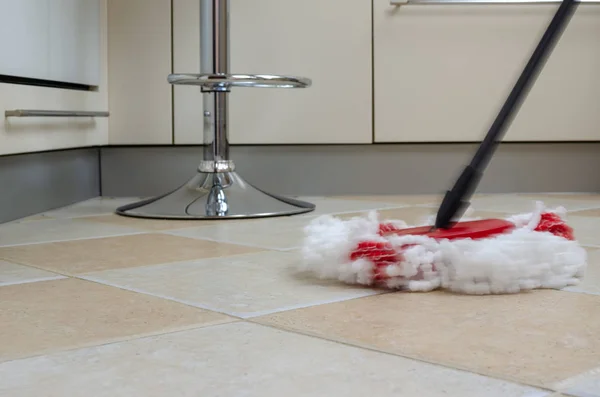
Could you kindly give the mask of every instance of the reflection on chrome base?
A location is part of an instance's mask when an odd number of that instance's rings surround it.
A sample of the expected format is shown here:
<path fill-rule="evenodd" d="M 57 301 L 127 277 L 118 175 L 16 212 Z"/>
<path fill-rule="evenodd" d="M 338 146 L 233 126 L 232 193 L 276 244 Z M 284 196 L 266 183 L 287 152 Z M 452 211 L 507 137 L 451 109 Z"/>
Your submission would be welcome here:
<path fill-rule="evenodd" d="M 200 172 L 184 185 L 165 195 L 122 206 L 116 210 L 117 214 L 127 216 L 140 218 L 198 220 L 205 219 L 233 219 L 256 218 L 293 215 L 309 212 L 315 210 L 315 205 L 307 202 L 279 196 L 265 192 L 247 183 L 236 172 L 212 173 L 204 173 Z"/>

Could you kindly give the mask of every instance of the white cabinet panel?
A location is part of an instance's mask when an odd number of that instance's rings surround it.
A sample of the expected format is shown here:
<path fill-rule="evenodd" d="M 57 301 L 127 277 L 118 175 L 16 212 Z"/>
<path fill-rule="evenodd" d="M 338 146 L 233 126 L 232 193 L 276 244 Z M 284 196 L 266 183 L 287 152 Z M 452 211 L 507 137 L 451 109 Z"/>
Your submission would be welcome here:
<path fill-rule="evenodd" d="M 49 0 L 49 26 L 48 30 L 49 52 L 49 74 L 54 80 L 71 82 L 95 86 L 99 84 L 100 74 L 100 2 L 96 0 Z"/>
<path fill-rule="evenodd" d="M 109 77 L 110 135 L 109 140 L 110 144 L 172 144 L 172 89 L 166 80 L 171 71 L 171 2 L 164 0 L 108 0 L 109 17 L 108 21 L 109 39 Z"/>
<path fill-rule="evenodd" d="M 0 0 L 0 74 L 21 77 L 82 84 L 96 86 L 100 84 L 100 30 L 101 0 Z"/>
<path fill-rule="evenodd" d="M 410 142 L 479 141 L 486 132 L 556 10 L 557 5 L 421 5 L 394 7 L 386 0 L 374 0 L 375 142 Z M 600 113 L 598 109 L 600 98 L 600 6 L 581 4 L 577 10 L 507 134 L 505 141 L 557 141 L 600 140 Z"/>
<path fill-rule="evenodd" d="M 230 95 L 230 142 L 236 144 L 267 144 L 372 143 L 372 91 L 371 2 L 367 0 L 231 0 L 231 73 L 295 75 L 312 78 L 313 86 L 306 89 L 260 89 L 246 88 L 234 89 Z M 199 73 L 199 0 L 173 0 L 173 18 L 174 71 L 180 73 Z M 174 92 L 175 144 L 194 144 L 202 142 L 202 106 L 200 88 L 188 86 L 176 86 Z"/>
<path fill-rule="evenodd" d="M 48 110 L 79 111 L 104 111 L 108 109 L 107 77 L 106 0 L 99 0 L 99 9 L 100 25 L 98 52 L 97 57 L 101 66 L 97 91 L 83 91 L 0 83 L 0 113 L 3 121 L 0 125 L 0 155 L 100 145 L 106 145 L 108 141 L 108 120 L 104 118 L 55 118 L 47 117 L 25 118 L 12 117 L 4 118 L 4 111 L 19 109 Z"/>

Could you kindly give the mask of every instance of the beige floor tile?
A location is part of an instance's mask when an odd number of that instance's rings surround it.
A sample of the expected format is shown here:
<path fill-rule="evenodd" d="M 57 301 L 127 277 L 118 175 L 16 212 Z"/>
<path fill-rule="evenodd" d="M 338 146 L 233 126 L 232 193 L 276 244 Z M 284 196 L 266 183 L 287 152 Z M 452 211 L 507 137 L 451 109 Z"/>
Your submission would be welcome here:
<path fill-rule="evenodd" d="M 391 203 L 401 205 L 412 205 L 437 206 L 440 204 L 443 197 L 441 193 L 439 194 L 421 194 L 409 195 L 411 194 L 403 195 L 376 195 L 334 196 L 331 198 L 351 200 L 361 200 L 375 202 L 380 202 Z M 503 197 L 507 195 L 493 194 L 495 195 L 487 194 L 475 194 L 472 198 L 491 197 Z M 515 194 L 511 194 L 507 196 L 512 196 Z"/>
<path fill-rule="evenodd" d="M 576 212 L 568 216 L 567 222 L 574 230 L 575 238 L 583 245 L 600 246 L 600 218 L 596 217 L 592 217 L 578 216 Z"/>
<path fill-rule="evenodd" d="M 600 193 L 546 193 L 526 194 L 524 193 L 519 196 L 530 197 L 539 200 L 544 200 L 547 198 L 560 199 L 564 199 L 583 200 L 596 202 L 600 203 Z"/>
<path fill-rule="evenodd" d="M 46 212 L 43 215 L 61 219 L 64 218 L 73 218 L 98 215 L 103 215 L 113 213 L 118 207 L 142 200 L 144 198 L 138 197 L 117 198 L 113 197 L 99 197 L 71 205 Z"/>
<path fill-rule="evenodd" d="M 600 296 L 557 291 L 536 291 L 532 293 L 503 296 L 460 296 L 439 292 L 420 294 L 401 293 L 387 294 L 271 315 L 257 320 L 264 323 L 344 341 L 385 351 L 508 379 L 518 380 L 529 384 L 550 385 L 597 366 L 600 361 Z"/>
<path fill-rule="evenodd" d="M 132 227 L 148 231 L 157 231 L 172 230 L 206 226 L 218 224 L 224 222 L 236 223 L 241 222 L 255 222 L 257 219 L 239 220 L 200 220 L 196 221 L 184 220 L 161 220 L 147 219 L 128 217 L 111 214 L 109 215 L 105 215 L 85 217 L 79 219 L 87 221 L 114 225 L 118 225 Z"/>
<path fill-rule="evenodd" d="M 297 397 L 362 397 L 372 395 L 380 397 L 445 397 L 449 396 L 472 397 L 543 397 L 550 393 L 523 386 L 397 357 L 246 323 L 234 323 L 146 338 L 0 364 L 0 388 L 6 397 L 61 397 L 68 396 L 105 397 L 120 396 L 135 397 L 194 396 Z"/>
<path fill-rule="evenodd" d="M 410 225 L 431 224 L 431 222 L 426 222 L 431 218 L 436 216 L 437 208 L 412 206 L 402 208 L 378 210 L 381 221 L 392 220 L 402 220 Z M 472 218 L 499 218 L 503 219 L 507 217 L 507 213 L 497 212 L 475 211 L 469 214 L 465 214 L 465 217 Z M 362 213 L 353 213 L 336 215 L 336 217 L 346 220 L 356 216 L 367 216 L 367 211 Z"/>
<path fill-rule="evenodd" d="M 159 234 L 138 234 L 134 235 L 31 245 L 0 248 L 0 258 L 17 263 L 38 267 L 64 274 L 73 275 L 103 270 L 150 265 L 240 254 L 260 251 L 255 248 L 195 239 Z"/>
<path fill-rule="evenodd" d="M 84 275 L 86 279 L 166 298 L 191 305 L 210 309 L 240 317 L 250 317 L 285 310 L 372 295 L 381 291 L 326 281 L 319 281 L 301 276 L 294 271 L 295 264 L 300 258 L 300 253 L 272 252 L 265 252 L 233 257 L 179 263 L 100 272 Z"/>
<path fill-rule="evenodd" d="M 334 196 L 331 198 L 347 200 L 365 201 L 391 203 L 401 205 L 438 205 L 442 197 L 439 195 L 357 195 L 355 196 Z"/>
<path fill-rule="evenodd" d="M 590 210 L 585 210 L 573 212 L 572 211 L 571 216 L 588 217 L 600 217 L 600 209 L 588 209 Z"/>
<path fill-rule="evenodd" d="M 81 280 L 71 279 L 64 279 L 0 287 L 0 341 L 0 361 L 78 347 L 93 345 L 145 335 L 228 321 L 231 319 L 223 315 L 187 306 L 174 302 Z"/>
<path fill-rule="evenodd" d="M 298 216 L 262 220 L 250 223 L 235 223 L 224 222 L 217 225 L 194 228 L 191 228 L 164 232 L 171 235 L 202 239 L 206 239 L 234 244 L 239 244 L 267 249 L 281 250 L 285 250 L 297 248 L 301 246 L 304 238 L 304 233 L 303 228 L 315 217 Z"/>
<path fill-rule="evenodd" d="M 20 265 L 0 260 L 0 286 L 4 286 L 9 285 L 25 283 L 63 278 L 64 276 L 27 266 Z"/>
<path fill-rule="evenodd" d="M 140 233 L 144 230 L 129 227 L 87 222 L 71 219 L 54 219 L 50 220 L 30 221 L 14 223 L 9 223 L 0 225 L 0 247 L 29 244 L 34 244 L 59 241 L 105 237 Z"/>
<path fill-rule="evenodd" d="M 587 248 L 588 256 L 588 265 L 585 276 L 584 276 L 579 285 L 565 288 L 564 291 L 581 292 L 600 295 L 600 249 L 591 249 Z"/>
<path fill-rule="evenodd" d="M 591 371 L 584 373 L 562 382 L 557 386 L 561 391 L 569 396 L 578 397 L 600 397 L 600 366 Z"/>
<path fill-rule="evenodd" d="M 567 211 L 576 211 L 580 210 L 600 207 L 600 205 L 588 200 L 543 196 L 545 197 L 533 197 L 514 195 L 499 196 L 495 195 L 491 195 L 486 197 L 476 197 L 471 201 L 472 206 L 475 210 L 507 212 L 512 213 L 517 213 L 530 212 L 534 210 L 536 201 L 542 201 L 547 207 L 552 209 L 560 206 L 564 207 Z"/>
<path fill-rule="evenodd" d="M 170 231 L 166 232 L 172 235 L 212 240 L 278 250 L 292 250 L 301 247 L 305 236 L 304 227 L 317 217 L 307 217 L 300 216 L 294 217 L 262 220 L 254 223 L 240 223 L 236 224 L 224 223 L 219 225 Z M 409 207 L 374 209 L 369 209 L 358 212 L 338 213 L 331 215 L 343 219 L 348 219 L 358 216 L 367 216 L 369 211 L 377 211 L 381 216 L 381 220 L 401 219 L 411 224 L 419 223 L 429 216 L 436 213 L 430 207 Z M 469 216 L 480 217 L 496 217 L 505 218 L 507 214 L 499 212 L 475 211 Z"/>
<path fill-rule="evenodd" d="M 316 205 L 315 210 L 306 214 L 294 217 L 318 216 L 325 214 L 343 213 L 350 212 L 366 211 L 375 209 L 388 208 L 392 208 L 404 205 L 392 202 L 393 203 L 389 203 L 378 201 L 360 200 L 344 199 L 340 199 L 333 197 L 324 198 L 320 197 L 299 197 L 298 199 L 310 202 Z"/>

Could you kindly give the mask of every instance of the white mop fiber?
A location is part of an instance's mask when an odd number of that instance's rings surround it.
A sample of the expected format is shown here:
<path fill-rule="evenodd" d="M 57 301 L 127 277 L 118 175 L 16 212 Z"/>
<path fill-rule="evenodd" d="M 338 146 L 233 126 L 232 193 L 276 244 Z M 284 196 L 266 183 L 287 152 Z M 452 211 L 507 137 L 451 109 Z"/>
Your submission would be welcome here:
<path fill-rule="evenodd" d="M 578 284 L 587 266 L 587 255 L 585 250 L 575 241 L 544 231 L 535 231 L 543 213 L 555 213 L 564 221 L 566 213 L 563 207 L 550 211 L 545 209 L 539 201 L 534 212 L 506 218 L 517 226 L 509 232 L 484 239 L 435 240 L 426 236 L 410 235 L 401 236 L 393 235 L 382 236 L 378 233 L 380 222 L 375 211 L 365 218 L 358 217 L 345 221 L 327 215 L 315 219 L 306 227 L 301 270 L 310 272 L 324 279 L 334 279 L 350 284 L 358 284 L 410 291 L 429 291 L 441 288 L 464 294 L 492 294 L 513 293 L 540 288 L 558 289 Z M 359 243 L 367 241 L 384 243 L 393 250 L 394 255 L 378 257 L 372 254 L 351 258 Z M 385 221 L 399 228 L 409 227 L 404 221 Z M 432 224 L 424 221 L 423 225 Z"/>

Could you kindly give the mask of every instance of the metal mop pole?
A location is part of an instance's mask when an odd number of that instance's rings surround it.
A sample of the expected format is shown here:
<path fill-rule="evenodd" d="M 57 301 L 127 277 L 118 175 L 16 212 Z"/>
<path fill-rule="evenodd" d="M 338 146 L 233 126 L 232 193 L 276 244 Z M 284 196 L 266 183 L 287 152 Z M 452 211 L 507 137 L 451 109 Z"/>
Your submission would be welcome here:
<path fill-rule="evenodd" d="M 229 67 L 229 0 L 200 0 L 200 49 L 201 67 L 200 74 L 173 74 L 167 78 L 171 84 L 200 86 L 203 93 L 203 130 L 204 156 L 197 170 L 197 174 L 185 184 L 167 194 L 121 207 L 116 212 L 121 215 L 144 218 L 175 219 L 221 219 L 267 217 L 298 214 L 315 210 L 313 204 L 264 192 L 243 180 L 235 171 L 235 163 L 230 159 L 228 136 L 229 119 L 228 98 L 233 87 L 307 88 L 312 82 L 305 78 L 289 76 L 230 74 Z"/>

